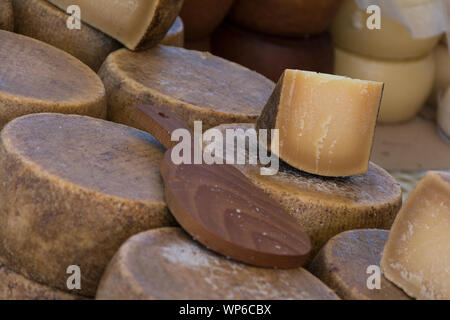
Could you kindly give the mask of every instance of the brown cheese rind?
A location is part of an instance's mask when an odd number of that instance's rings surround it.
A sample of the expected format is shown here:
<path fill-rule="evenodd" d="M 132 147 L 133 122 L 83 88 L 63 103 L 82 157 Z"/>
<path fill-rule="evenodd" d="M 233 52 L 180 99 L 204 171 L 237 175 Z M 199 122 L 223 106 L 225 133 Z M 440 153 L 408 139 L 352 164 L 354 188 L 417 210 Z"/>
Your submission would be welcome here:
<path fill-rule="evenodd" d="M 99 76 L 104 81 L 108 99 L 108 118 L 113 121 L 133 126 L 137 125 L 131 120 L 130 115 L 137 104 L 153 104 L 167 108 L 192 127 L 195 120 L 203 120 L 203 130 L 222 123 L 239 122 L 255 122 L 272 91 L 274 86 L 273 82 L 258 74 L 238 65 L 207 53 L 188 50 L 181 48 L 162 46 L 157 47 L 144 52 L 131 52 L 127 50 L 119 50 L 111 54 L 107 59 L 99 72 Z"/>
<path fill-rule="evenodd" d="M 311 272 L 331 288 L 342 298 L 348 300 L 407 300 L 411 299 L 399 288 L 389 281 L 382 274 L 380 277 L 380 289 L 375 288 L 369 289 L 367 285 L 367 281 L 370 276 L 375 274 L 373 270 L 369 269 L 369 274 L 367 271 L 370 266 L 375 266 L 379 268 L 383 249 L 389 235 L 389 231 L 385 230 L 369 229 L 363 229 L 359 230 L 353 230 L 344 232 L 330 239 L 327 243 L 320 251 L 308 268 Z"/>
<path fill-rule="evenodd" d="M 77 264 L 81 270 L 81 295 L 93 296 L 104 269 L 115 252 L 128 237 L 142 231 L 175 224 L 164 202 L 159 166 L 163 153 L 160 144 L 149 134 L 127 127 L 97 119 L 73 115 L 39 114 L 22 117 L 11 122 L 5 127 L 0 136 L 0 175 L 2 183 L 0 187 L 0 197 L 2 204 L 0 211 L 0 256 L 3 263 L 13 270 L 35 281 L 66 290 L 66 267 Z"/>
<path fill-rule="evenodd" d="M 2 30 L 13 31 L 14 27 L 14 22 L 13 9 L 11 0 L 0 0 L 0 30 Z"/>
<path fill-rule="evenodd" d="M 191 239 L 185 232 L 178 228 L 162 228 L 135 235 L 123 244 L 110 263 L 103 277 L 96 295 L 96 299 L 137 299 L 141 300 L 170 299 L 263 299 L 335 300 L 339 299 L 332 291 L 303 268 L 284 270 L 252 267 L 215 254 Z"/>

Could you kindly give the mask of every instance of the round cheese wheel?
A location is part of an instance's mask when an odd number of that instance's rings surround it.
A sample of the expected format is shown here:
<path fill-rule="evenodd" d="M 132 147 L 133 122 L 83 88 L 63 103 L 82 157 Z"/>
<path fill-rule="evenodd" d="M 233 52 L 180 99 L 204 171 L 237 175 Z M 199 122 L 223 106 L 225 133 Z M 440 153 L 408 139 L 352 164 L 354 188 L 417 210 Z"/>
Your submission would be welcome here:
<path fill-rule="evenodd" d="M 184 25 L 182 19 L 178 16 L 170 29 L 161 42 L 161 44 L 166 45 L 172 46 L 183 47 L 184 43 Z"/>
<path fill-rule="evenodd" d="M 385 123 L 399 122 L 409 120 L 415 116 L 423 106 L 432 89 L 435 73 L 434 59 L 431 55 L 415 60 L 394 61 L 390 60 L 378 60 L 357 55 L 336 47 L 335 56 L 335 73 L 353 78 L 384 82 L 384 90 L 378 120 Z"/>
<path fill-rule="evenodd" d="M 211 43 L 211 52 L 226 59 L 236 62 L 258 72 L 276 82 L 284 71 L 286 69 L 297 69 L 327 73 L 333 73 L 334 54 L 334 50 L 331 38 L 327 32 L 316 36 L 297 38 L 289 38 L 269 36 L 258 33 L 229 24 L 223 24 L 213 35 Z"/>
<path fill-rule="evenodd" d="M 49 287 L 28 279 L 0 264 L 0 300 L 74 300 L 83 299 L 82 297 L 70 294 L 60 290 Z"/>
<path fill-rule="evenodd" d="M 299 36 L 309 34 L 316 34 L 324 32 L 328 27 L 342 0 L 241 0 L 237 0 L 230 13 L 230 18 L 238 24 L 250 29 L 271 35 L 282 36 Z"/>
<path fill-rule="evenodd" d="M 450 142 L 450 84 L 449 86 L 445 92 L 444 92 L 440 98 L 438 107 L 437 120 L 439 127 L 443 134 L 445 140 L 449 142 Z"/>
<path fill-rule="evenodd" d="M 108 117 L 113 121 L 122 123 L 132 126 L 137 126 L 130 116 L 136 105 L 142 103 L 153 104 L 167 108 L 192 127 L 195 120 L 202 120 L 204 129 L 223 123 L 238 122 L 255 122 L 275 86 L 273 82 L 258 74 L 236 64 L 204 52 L 191 51 L 186 49 L 166 46 L 159 46 L 144 52 L 133 52 L 123 49 L 112 53 L 106 60 L 99 73 L 105 85 L 108 98 Z"/>
<path fill-rule="evenodd" d="M 380 275 L 380 288 L 369 289 L 367 285 L 369 277 L 373 274 L 374 270 L 368 270 L 369 266 L 374 266 L 379 268 L 383 250 L 389 234 L 388 230 L 366 229 L 362 229 L 343 232 L 329 240 L 312 262 L 308 269 L 330 287 L 343 299 L 356 300 L 410 300 L 411 298 L 382 275 Z"/>
<path fill-rule="evenodd" d="M 69 265 L 78 265 L 81 270 L 81 295 L 93 296 L 104 269 L 120 245 L 132 235 L 145 230 L 174 224 L 163 199 L 163 190 L 159 167 L 163 154 L 162 147 L 151 135 L 128 127 L 98 119 L 74 115 L 48 114 L 27 115 L 14 120 L 7 125 L 0 134 L 0 178 L 2 182 L 0 188 L 0 200 L 2 204 L 0 215 L 0 260 L 11 269 L 31 279 L 67 291 L 66 283 L 68 276 L 65 271 Z"/>
<path fill-rule="evenodd" d="M 96 72 L 109 54 L 123 46 L 120 43 L 82 21 L 80 30 L 72 30 L 67 27 L 68 14 L 44 0 L 14 0 L 15 32 L 40 40 L 69 53 L 83 62 Z"/>
<path fill-rule="evenodd" d="M 337 45 L 352 52 L 363 55 L 376 58 L 393 59 L 405 59 L 422 57 L 429 54 L 440 39 L 441 35 L 422 39 L 415 39 L 404 25 L 392 19 L 382 16 L 381 19 L 381 28 L 372 30 L 367 27 L 367 20 L 371 15 L 359 9 L 354 0 L 344 0 L 334 19 L 330 29 L 334 40 Z"/>
<path fill-rule="evenodd" d="M 439 99 L 439 96 L 444 94 L 445 91 L 450 84 L 450 55 L 449 50 L 447 46 L 443 44 L 439 44 L 435 49 L 433 53 L 434 61 L 435 59 L 436 69 L 435 79 L 433 91 L 431 98 L 431 101 L 436 103 Z"/>
<path fill-rule="evenodd" d="M 234 1 L 235 0 L 184 0 L 183 6 L 181 10 L 180 15 L 185 23 L 186 33 L 186 40 L 198 40 L 209 36 L 225 17 Z"/>
<path fill-rule="evenodd" d="M 44 112 L 52 112 L 72 114 L 82 114 L 102 118 L 106 117 L 106 100 L 104 86 L 96 74 L 80 61 L 66 53 L 44 43 L 30 38 L 5 31 L 0 31 L 0 107 L 0 129 L 12 119 L 26 114 Z"/>
<path fill-rule="evenodd" d="M 275 175 L 260 175 L 261 165 L 236 165 L 247 177 L 290 213 L 298 222 L 309 236 L 311 241 L 311 258 L 332 236 L 347 230 L 361 228 L 372 228 L 389 229 L 401 205 L 401 189 L 397 182 L 383 169 L 373 163 L 369 164 L 368 171 L 364 174 L 341 178 L 335 178 L 312 175 L 289 166 L 281 162 L 279 170 Z M 255 128 L 254 124 L 229 124 L 216 127 L 225 138 L 227 129 L 241 129 L 246 130 Z"/>
<path fill-rule="evenodd" d="M 193 299 L 197 300 L 218 299 L 262 299 L 335 300 L 339 299 L 335 294 L 307 271 L 301 268 L 285 270 L 270 269 L 254 267 L 233 261 L 212 252 L 191 239 L 185 232 L 178 228 L 163 228 L 135 235 L 123 244 L 112 260 L 103 276 L 96 295 L 96 299 L 152 299 Z"/>
<path fill-rule="evenodd" d="M 0 29 L 2 30 L 13 31 L 14 27 L 14 24 L 13 9 L 11 0 L 0 0 Z"/>

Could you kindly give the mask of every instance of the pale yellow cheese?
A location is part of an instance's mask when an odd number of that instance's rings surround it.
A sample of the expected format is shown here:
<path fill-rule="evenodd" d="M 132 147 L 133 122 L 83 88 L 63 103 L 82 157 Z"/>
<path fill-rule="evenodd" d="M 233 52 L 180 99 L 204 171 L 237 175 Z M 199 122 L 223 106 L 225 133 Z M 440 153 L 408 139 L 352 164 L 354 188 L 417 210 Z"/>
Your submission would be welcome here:
<path fill-rule="evenodd" d="M 378 121 L 387 123 L 405 121 L 414 117 L 423 106 L 432 89 L 435 73 L 434 61 L 431 54 L 417 60 L 393 61 L 375 59 L 369 58 L 354 54 L 340 48 L 336 48 L 335 53 L 335 73 L 341 75 L 348 76 L 354 78 L 380 81 L 384 83 L 384 91 Z"/>
<path fill-rule="evenodd" d="M 76 5 L 80 7 L 81 11 L 81 20 L 102 31 L 120 42 L 130 49 L 142 49 L 151 47 L 158 43 L 165 35 L 172 25 L 181 9 L 183 0 L 97 0 L 93 1 L 87 0 L 48 0 L 53 4 L 66 11 L 69 6 Z"/>
<path fill-rule="evenodd" d="M 444 135 L 448 138 L 450 138 L 450 85 L 440 98 L 439 101 L 438 107 L 437 120 L 438 124 Z"/>
<path fill-rule="evenodd" d="M 428 172 L 415 188 L 398 214 L 391 230 L 388 241 L 385 247 L 381 262 L 381 266 L 386 277 L 405 291 L 408 295 L 420 299 L 450 299 L 450 173 Z"/>
<path fill-rule="evenodd" d="M 337 45 L 350 51 L 359 54 L 376 58 L 395 59 L 417 58 L 429 54 L 440 39 L 441 35 L 437 35 L 433 37 L 421 39 L 413 38 L 407 28 L 402 24 L 381 14 L 381 28 L 372 30 L 368 28 L 366 22 L 370 15 L 357 7 L 354 0 L 345 0 L 334 19 L 331 27 L 331 31 L 334 40 Z M 430 2 L 430 0 L 399 3 L 400 6 L 413 5 Z"/>
<path fill-rule="evenodd" d="M 383 89 L 383 84 L 379 82 L 356 80 L 338 76 L 295 70 L 286 70 L 280 79 L 272 95 L 257 122 L 258 129 L 279 129 L 279 141 L 271 140 L 271 150 L 291 166 L 310 173 L 326 176 L 349 176 L 367 172 L 376 121 Z"/>

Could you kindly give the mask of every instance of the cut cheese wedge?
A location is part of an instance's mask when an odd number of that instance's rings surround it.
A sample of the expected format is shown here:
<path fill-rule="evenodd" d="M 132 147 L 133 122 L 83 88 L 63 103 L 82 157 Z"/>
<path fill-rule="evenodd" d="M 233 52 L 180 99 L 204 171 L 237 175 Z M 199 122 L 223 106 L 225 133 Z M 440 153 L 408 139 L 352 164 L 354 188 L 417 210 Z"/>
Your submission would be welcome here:
<path fill-rule="evenodd" d="M 361 229 L 343 232 L 329 240 L 314 259 L 308 269 L 337 293 L 342 298 L 348 300 L 411 300 L 402 290 L 389 281 L 381 274 L 379 266 L 384 246 L 390 232 L 386 230 L 368 229 Z"/>
<path fill-rule="evenodd" d="M 131 50 L 151 48 L 160 42 L 164 37 L 174 22 L 181 8 L 183 0 L 134 0 L 130 1 L 118 0 L 98 0 L 94 1 L 86 0 L 47 0 L 65 11 L 70 6 L 75 5 L 79 6 L 81 13 L 81 20 L 85 22 L 122 43 Z"/>
<path fill-rule="evenodd" d="M 0 31 L 0 129 L 8 122 L 15 118 L 26 114 L 44 112 L 52 112 L 72 114 L 82 114 L 102 118 L 106 117 L 106 100 L 104 86 L 96 74 L 83 63 L 66 53 L 44 43 L 30 38 L 5 31 Z"/>
<path fill-rule="evenodd" d="M 136 127 L 136 122 L 131 120 L 130 114 L 134 111 L 137 104 L 154 104 L 170 110 L 192 127 L 195 120 L 202 120 L 204 129 L 223 123 L 238 122 L 255 122 L 274 87 L 273 82 L 262 76 L 243 67 L 207 53 L 160 45 L 144 52 L 133 52 L 123 49 L 116 51 L 109 56 L 98 73 L 105 85 L 108 98 L 108 118 L 113 121 Z"/>
<path fill-rule="evenodd" d="M 0 212 L 0 260 L 11 269 L 35 281 L 68 291 L 66 284 L 68 276 L 66 270 L 69 265 L 78 265 L 81 270 L 81 295 L 93 296 L 104 269 L 115 252 L 128 237 L 142 231 L 173 224 L 174 220 L 169 214 L 164 201 L 159 165 L 163 155 L 162 147 L 151 135 L 132 128 L 93 118 L 74 115 L 48 114 L 36 114 L 15 119 L 6 126 L 0 136 L 1 157 L 0 162 L 0 199 L 2 204 Z"/>
<path fill-rule="evenodd" d="M 184 47 L 184 24 L 181 18 L 177 17 L 175 21 L 163 39 L 160 43 L 164 45 L 180 47 Z"/>
<path fill-rule="evenodd" d="M 384 249 L 381 266 L 386 277 L 406 292 L 410 296 L 420 299 L 450 299 L 450 177 L 450 173 L 429 171 L 417 185 L 409 196 L 394 222 L 388 240 Z"/>
<path fill-rule="evenodd" d="M 110 263 L 103 277 L 96 296 L 97 299 L 135 299 L 139 300 L 170 299 L 193 299 L 198 300 L 221 299 L 227 300 L 242 299 L 257 299 L 335 300 L 339 299 L 333 292 L 307 271 L 301 268 L 286 270 L 267 269 L 254 267 L 233 261 L 212 252 L 191 239 L 185 232 L 178 228 L 163 228 L 135 235 L 123 244 Z"/>
<path fill-rule="evenodd" d="M 2 30 L 13 31 L 14 27 L 14 22 L 13 9 L 11 0 L 0 0 L 0 30 Z"/>
<path fill-rule="evenodd" d="M 283 160 L 295 168 L 314 174 L 325 176 L 347 176 L 365 173 L 367 171 L 373 140 L 375 126 L 383 89 L 383 84 L 379 82 L 356 80 L 338 76 L 295 70 L 286 70 L 283 74 L 257 122 L 257 129 L 276 129 L 279 133 L 279 140 L 273 140 L 269 142 L 269 148 Z"/>
<path fill-rule="evenodd" d="M 0 300 L 78 300 L 83 298 L 74 294 L 72 294 L 40 284 L 34 281 L 30 280 L 0 264 Z"/>
<path fill-rule="evenodd" d="M 243 165 L 236 165 L 255 185 L 261 188 L 273 199 L 279 203 L 294 217 L 310 237 L 312 249 L 310 254 L 311 258 L 330 238 L 339 233 L 350 229 L 369 228 L 389 229 L 401 205 L 401 190 L 395 179 L 384 170 L 373 163 L 369 164 L 368 171 L 364 174 L 343 178 L 332 178 L 313 175 L 297 170 L 285 164 L 280 164 L 279 172 L 274 175 L 261 175 L 262 165 L 251 165 L 248 161 Z M 225 146 L 224 156 L 231 152 L 230 156 L 237 160 L 236 152 L 242 153 L 244 159 L 248 159 L 248 150 L 255 148 L 257 142 L 250 140 L 246 150 L 236 149 L 237 145 Z M 224 138 L 228 135 L 225 131 L 241 129 L 245 132 L 250 129 L 255 129 L 254 124 L 229 124 L 216 127 L 221 133 Z"/>
<path fill-rule="evenodd" d="M 379 81 L 384 83 L 384 92 L 379 114 L 378 121 L 385 123 L 392 123 L 406 121 L 412 119 L 421 109 L 432 90 L 435 74 L 435 66 L 433 58 L 431 54 L 416 60 L 406 60 L 402 61 L 374 59 L 354 54 L 340 48 L 336 48 L 335 55 L 335 74 L 346 76 L 353 78 L 368 80 Z"/>

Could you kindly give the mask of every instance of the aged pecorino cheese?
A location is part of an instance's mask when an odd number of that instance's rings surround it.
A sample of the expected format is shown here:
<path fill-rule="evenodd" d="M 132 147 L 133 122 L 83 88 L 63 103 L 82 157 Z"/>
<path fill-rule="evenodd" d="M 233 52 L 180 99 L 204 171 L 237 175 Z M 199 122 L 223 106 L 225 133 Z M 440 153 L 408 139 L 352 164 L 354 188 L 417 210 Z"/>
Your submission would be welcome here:
<path fill-rule="evenodd" d="M 376 229 L 361 229 L 343 232 L 329 240 L 327 243 L 320 251 L 308 268 L 311 272 L 336 292 L 341 298 L 351 300 L 406 300 L 411 299 L 399 288 L 385 278 L 379 271 L 379 267 L 383 249 L 389 235 L 389 231 Z M 379 275 L 379 284 L 376 277 Z"/>
<path fill-rule="evenodd" d="M 183 1 L 181 0 L 144 0 L 124 1 L 98 0 L 94 1 L 86 0 L 47 0 L 65 11 L 70 6 L 75 5 L 79 6 L 81 15 L 81 20 L 117 40 L 131 50 L 149 49 L 159 43 L 164 37 L 174 22 L 180 11 Z"/>
<path fill-rule="evenodd" d="M 14 22 L 13 9 L 11 0 L 0 0 L 0 29 L 2 30 L 13 31 L 14 27 Z"/>
<path fill-rule="evenodd" d="M 161 145 L 149 134 L 124 126 L 98 119 L 75 115 L 47 114 L 27 115 L 14 120 L 7 125 L 0 134 L 0 175 L 2 183 L 0 187 L 0 260 L 11 269 L 31 279 L 67 291 L 67 266 L 78 265 L 81 271 L 81 295 L 93 296 L 105 267 L 120 245 L 130 236 L 142 231 L 173 224 L 174 220 L 169 214 L 164 201 L 159 166 L 163 154 Z"/>
<path fill-rule="evenodd" d="M 381 265 L 387 279 L 393 282 L 411 296 L 418 299 L 437 299 L 450 300 L 450 294 L 450 173 L 429 171 L 417 185 L 407 199 L 394 222 L 382 256 Z"/>
<path fill-rule="evenodd" d="M 108 118 L 113 121 L 132 126 L 137 126 L 130 118 L 130 114 L 137 104 L 153 104 L 168 108 L 192 127 L 195 120 L 203 120 L 203 129 L 223 123 L 238 122 L 255 122 L 272 91 L 274 87 L 274 83 L 266 78 L 241 66 L 204 52 L 191 51 L 186 49 L 166 46 L 158 46 L 144 52 L 133 52 L 123 49 L 111 54 L 104 63 L 99 73 L 105 85 L 108 99 Z"/>
<path fill-rule="evenodd" d="M 215 299 L 264 299 L 335 300 L 339 299 L 333 292 L 307 271 L 301 268 L 285 270 L 259 268 L 239 263 L 213 253 L 190 238 L 185 232 L 178 228 L 162 228 L 135 235 L 123 244 L 110 263 L 101 281 L 96 297 L 98 299 Z"/>
<path fill-rule="evenodd" d="M 261 165 L 253 165 L 247 164 L 237 166 L 249 179 L 285 208 L 299 223 L 310 237 L 312 249 L 310 256 L 312 257 L 330 238 L 339 233 L 350 229 L 369 228 L 389 229 L 401 205 L 401 188 L 396 182 L 386 171 L 370 162 L 368 170 L 365 174 L 342 178 L 323 177 L 309 174 L 280 163 L 279 172 L 274 175 L 261 175 Z M 245 130 L 254 129 L 254 124 L 230 124 L 215 127 L 222 133 L 223 137 L 227 137 L 226 129 L 241 129 Z M 227 149 L 235 150 L 236 145 L 226 146 Z M 249 151 L 252 144 L 258 143 L 250 139 Z M 238 152 L 248 152 L 243 149 Z M 230 155 L 233 157 L 233 150 Z M 235 154 L 233 159 L 237 159 Z"/>
<path fill-rule="evenodd" d="M 44 43 L 24 36 L 5 31 L 0 31 L 0 129 L 8 122 L 15 118 L 26 114 L 44 112 L 52 112 L 72 114 L 82 114 L 102 118 L 106 117 L 106 100 L 104 86 L 96 74 L 85 65 L 68 54 Z"/>
<path fill-rule="evenodd" d="M 270 36 L 262 34 L 233 25 L 230 23 L 225 23 L 212 35 L 211 48 L 211 52 L 226 59 L 236 62 L 258 72 L 272 80 L 277 81 L 285 69 L 297 69 L 327 73 L 333 73 L 334 55 L 334 49 L 331 37 L 327 32 L 319 35 L 293 38 Z"/>
<path fill-rule="evenodd" d="M 184 25 L 182 19 L 179 17 L 177 17 L 171 28 L 169 30 L 163 39 L 160 43 L 164 45 L 180 47 L 184 47 Z"/>
<path fill-rule="evenodd" d="M 296 36 L 310 34 L 317 34 L 325 31 L 331 22 L 332 19 L 342 0 L 241 0 L 237 0 L 230 13 L 231 19 L 242 26 L 267 34 L 282 36 Z"/>
<path fill-rule="evenodd" d="M 185 0 L 182 8 L 180 14 L 185 24 L 186 32 L 186 40 L 197 40 L 205 38 L 209 36 L 222 21 L 225 17 L 233 4 L 234 0 Z"/>
<path fill-rule="evenodd" d="M 34 281 L 30 280 L 15 272 L 10 270 L 4 265 L 0 264 L 0 300 L 74 300 L 83 299 L 82 297 L 72 294 L 40 284 Z"/>

